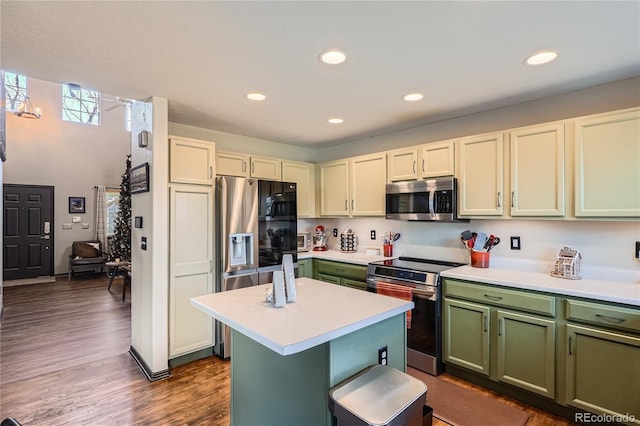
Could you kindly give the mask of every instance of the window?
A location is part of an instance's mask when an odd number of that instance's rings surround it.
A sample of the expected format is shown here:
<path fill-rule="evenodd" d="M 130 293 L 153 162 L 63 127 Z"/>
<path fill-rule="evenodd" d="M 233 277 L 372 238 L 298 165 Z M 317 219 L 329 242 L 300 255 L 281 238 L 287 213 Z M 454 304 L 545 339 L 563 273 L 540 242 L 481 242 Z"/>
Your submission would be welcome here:
<path fill-rule="evenodd" d="M 71 85 L 65 84 L 62 87 L 62 119 L 65 121 L 96 125 L 100 125 L 100 106 L 101 96 L 100 92 Z"/>
<path fill-rule="evenodd" d="M 27 80 L 26 76 L 9 72 L 5 72 L 5 91 L 6 111 L 15 112 L 20 105 L 24 102 L 27 94 Z"/>
<path fill-rule="evenodd" d="M 119 189 L 107 188 L 106 191 L 106 210 L 105 214 L 106 220 L 106 234 L 108 237 L 112 236 L 115 232 L 115 221 L 118 213 L 119 199 Z"/>

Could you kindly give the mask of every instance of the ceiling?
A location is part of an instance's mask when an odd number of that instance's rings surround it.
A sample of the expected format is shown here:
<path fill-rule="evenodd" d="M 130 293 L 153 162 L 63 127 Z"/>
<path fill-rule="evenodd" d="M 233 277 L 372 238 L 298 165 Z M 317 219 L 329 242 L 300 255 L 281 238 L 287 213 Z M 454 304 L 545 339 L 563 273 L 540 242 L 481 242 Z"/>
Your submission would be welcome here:
<path fill-rule="evenodd" d="M 72 83 L 118 96 L 139 99 L 156 96 L 169 99 L 169 121 L 312 148 L 325 147 L 640 75 L 640 1 L 516 1 L 512 2 L 396 1 L 263 1 L 257 2 L 235 1 L 128 1 L 1 1 L 1 68 L 51 82 Z M 535 68 L 522 63 L 529 54 L 548 48 L 559 52 L 558 60 Z M 320 53 L 333 47 L 343 50 L 349 57 L 342 65 L 326 65 L 317 60 Z M 244 95 L 253 90 L 267 94 L 265 102 L 248 101 Z M 406 103 L 401 96 L 411 92 L 422 92 L 424 100 Z M 343 117 L 343 124 L 328 124 L 328 118 Z"/>

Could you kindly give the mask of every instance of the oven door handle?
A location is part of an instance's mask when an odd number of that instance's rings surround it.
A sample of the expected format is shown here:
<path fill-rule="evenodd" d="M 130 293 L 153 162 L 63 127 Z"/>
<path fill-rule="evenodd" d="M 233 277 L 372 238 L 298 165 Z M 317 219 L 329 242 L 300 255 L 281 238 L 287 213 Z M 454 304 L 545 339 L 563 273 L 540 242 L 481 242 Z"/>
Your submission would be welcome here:
<path fill-rule="evenodd" d="M 433 300 L 435 297 L 435 293 L 433 292 L 426 291 L 422 290 L 418 290 L 414 288 L 412 290 L 412 294 L 417 297 L 420 298 L 424 299 Z"/>

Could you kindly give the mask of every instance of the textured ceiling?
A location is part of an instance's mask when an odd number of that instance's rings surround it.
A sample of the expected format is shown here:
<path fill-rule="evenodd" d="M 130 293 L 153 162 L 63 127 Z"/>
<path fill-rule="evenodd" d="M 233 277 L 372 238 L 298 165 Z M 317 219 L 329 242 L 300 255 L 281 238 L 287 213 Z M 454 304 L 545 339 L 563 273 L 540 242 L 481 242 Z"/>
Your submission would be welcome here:
<path fill-rule="evenodd" d="M 99 1 L 48 2 L 3 0 L 1 4 L 1 69 L 55 82 L 71 82 L 114 95 L 139 99 L 155 96 L 168 98 L 170 121 L 302 146 L 327 146 L 640 75 L 640 1 L 467 2 L 301 1 L 292 2 L 144 1 L 139 2 Z M 544 48 L 558 51 L 559 59 L 545 66 L 531 67 L 523 65 L 525 57 Z M 349 54 L 347 62 L 334 67 L 318 62 L 318 54 L 329 48 L 340 48 Z M 421 102 L 403 102 L 402 95 L 418 90 L 426 96 Z M 250 90 L 266 93 L 267 101 L 251 102 L 244 97 Z M 326 119 L 337 116 L 346 120 L 340 125 L 329 125 Z"/>

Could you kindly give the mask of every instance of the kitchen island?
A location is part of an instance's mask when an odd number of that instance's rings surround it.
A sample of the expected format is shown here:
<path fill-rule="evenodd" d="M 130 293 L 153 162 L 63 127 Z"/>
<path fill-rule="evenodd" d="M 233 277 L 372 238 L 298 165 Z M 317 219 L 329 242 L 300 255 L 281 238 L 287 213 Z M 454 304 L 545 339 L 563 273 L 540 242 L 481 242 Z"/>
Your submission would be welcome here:
<path fill-rule="evenodd" d="M 378 363 L 378 349 L 387 347 L 388 365 L 404 372 L 406 368 L 406 333 L 405 312 L 413 308 L 413 302 L 378 295 L 307 278 L 297 278 L 297 301 L 282 308 L 275 308 L 265 302 L 265 292 L 272 284 L 263 285 L 196 297 L 190 300 L 193 306 L 231 327 L 232 331 L 231 370 L 231 422 L 235 425 L 331 425 L 331 414 L 328 408 L 328 395 L 329 389 L 367 367 Z"/>

